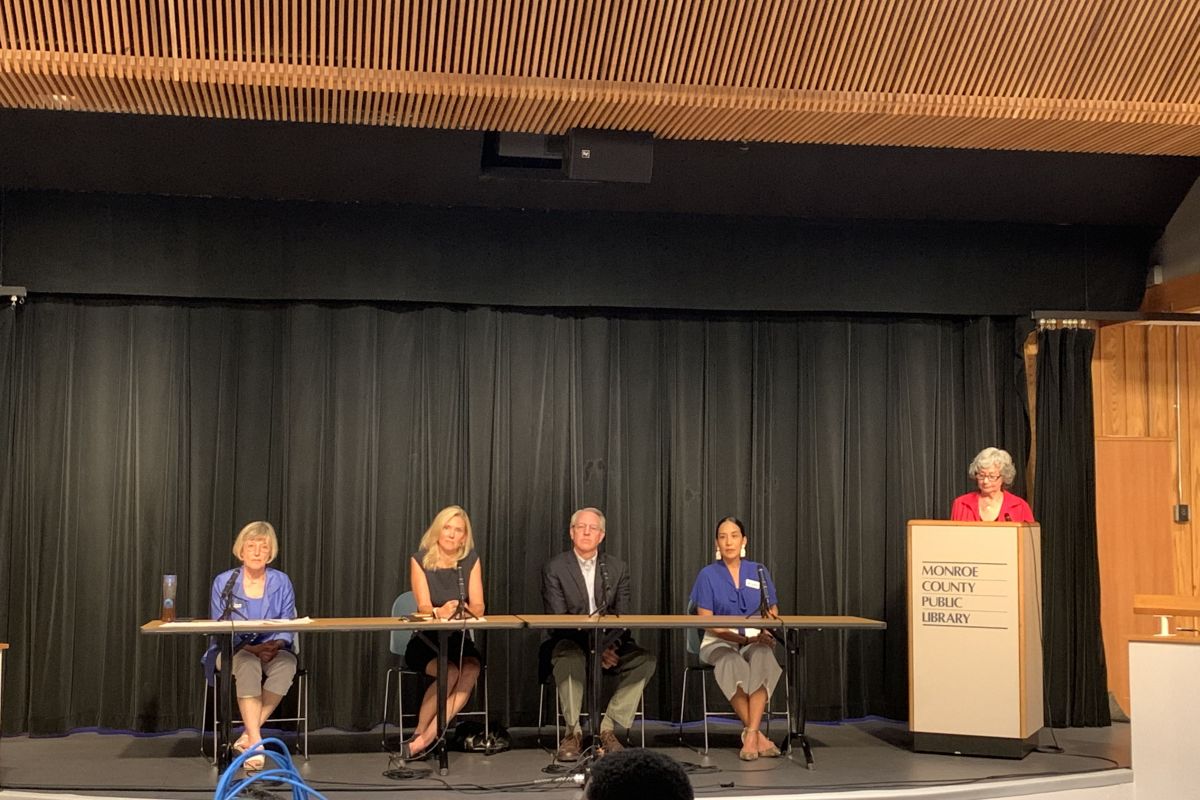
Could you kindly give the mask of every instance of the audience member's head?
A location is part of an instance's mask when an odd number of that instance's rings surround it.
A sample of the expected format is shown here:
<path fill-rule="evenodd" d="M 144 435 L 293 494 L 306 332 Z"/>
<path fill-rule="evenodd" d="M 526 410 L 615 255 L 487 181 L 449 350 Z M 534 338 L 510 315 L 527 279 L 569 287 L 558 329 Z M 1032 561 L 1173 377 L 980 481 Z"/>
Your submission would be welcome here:
<path fill-rule="evenodd" d="M 631 748 L 604 756 L 592 768 L 585 794 L 586 800 L 639 800 L 644 797 L 656 800 L 694 800 L 694 791 L 682 766 L 668 756 L 652 750 Z"/>

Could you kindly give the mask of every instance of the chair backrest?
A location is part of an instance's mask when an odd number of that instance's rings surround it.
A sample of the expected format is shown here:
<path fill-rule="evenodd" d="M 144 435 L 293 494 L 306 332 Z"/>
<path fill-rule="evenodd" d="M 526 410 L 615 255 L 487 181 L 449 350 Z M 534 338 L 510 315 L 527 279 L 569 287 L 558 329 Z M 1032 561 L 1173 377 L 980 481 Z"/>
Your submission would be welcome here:
<path fill-rule="evenodd" d="M 393 603 L 391 616 L 396 617 L 407 616 L 418 611 L 414 593 L 410 590 L 398 596 Z M 410 630 L 393 630 L 390 634 L 390 652 L 402 658 L 412 634 Z"/>
<path fill-rule="evenodd" d="M 685 630 L 686 640 L 686 652 L 693 655 L 698 655 L 700 650 L 701 638 L 703 631 L 698 628 L 688 628 Z M 690 615 L 696 613 L 696 605 L 690 598 L 687 607 L 686 613 Z"/>

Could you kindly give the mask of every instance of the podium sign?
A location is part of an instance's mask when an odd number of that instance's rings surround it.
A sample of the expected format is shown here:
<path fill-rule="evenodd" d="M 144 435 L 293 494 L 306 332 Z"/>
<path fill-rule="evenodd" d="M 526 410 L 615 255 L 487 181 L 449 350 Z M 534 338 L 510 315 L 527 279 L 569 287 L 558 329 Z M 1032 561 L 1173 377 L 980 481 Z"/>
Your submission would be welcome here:
<path fill-rule="evenodd" d="M 1040 625 L 1040 529 L 1036 523 L 911 521 L 908 527 L 908 567 L 910 726 L 917 751 L 1012 757 L 1021 758 L 1036 746 L 1037 735 L 1043 724 L 1043 682 Z"/>

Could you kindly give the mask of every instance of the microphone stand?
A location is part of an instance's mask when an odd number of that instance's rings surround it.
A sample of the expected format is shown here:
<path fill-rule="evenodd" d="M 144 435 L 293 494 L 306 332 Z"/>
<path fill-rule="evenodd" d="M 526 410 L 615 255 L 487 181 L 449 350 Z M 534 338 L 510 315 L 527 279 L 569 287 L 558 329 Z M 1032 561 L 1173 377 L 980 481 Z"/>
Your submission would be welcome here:
<path fill-rule="evenodd" d="M 446 630 L 437 630 L 438 640 L 437 707 L 437 726 L 439 734 L 439 741 L 437 746 L 438 760 L 438 771 L 440 775 L 448 775 L 448 750 L 445 736 L 448 723 L 447 716 L 447 681 L 449 636 Z M 479 618 L 468 608 L 466 584 L 461 563 L 455 563 L 459 593 L 458 602 L 454 612 L 447 621 L 462 621 L 462 637 L 467 635 L 467 620 Z"/>
<path fill-rule="evenodd" d="M 232 672 L 232 663 L 234 655 L 233 641 L 235 633 L 231 626 L 230 632 L 222 637 L 221 647 L 222 659 L 222 667 L 219 673 L 225 684 L 225 690 L 222 694 L 219 729 L 220 739 L 223 744 L 217 748 L 218 770 L 223 772 L 233 761 L 231 726 L 234 690 Z M 234 570 L 222 591 L 222 613 L 218 621 L 232 621 L 236 610 L 234 606 L 235 595 L 234 590 L 241 568 Z"/>
<path fill-rule="evenodd" d="M 480 619 L 479 617 L 470 610 L 467 604 L 467 594 L 465 582 L 461 564 L 456 564 L 457 578 L 459 593 L 458 603 L 455 612 L 447 619 L 452 620 Z"/>
<path fill-rule="evenodd" d="M 591 758 L 596 758 L 595 751 L 598 746 L 600 727 L 600 693 L 602 677 L 602 660 L 608 644 L 604 629 L 598 625 L 592 629 L 591 642 L 592 646 L 589 694 L 592 739 Z M 597 555 L 597 566 L 601 583 L 601 599 L 592 615 L 599 621 L 605 618 L 613 604 L 614 594 L 611 590 L 606 561 L 602 555 Z M 619 613 L 614 611 L 613 616 L 620 617 Z"/>

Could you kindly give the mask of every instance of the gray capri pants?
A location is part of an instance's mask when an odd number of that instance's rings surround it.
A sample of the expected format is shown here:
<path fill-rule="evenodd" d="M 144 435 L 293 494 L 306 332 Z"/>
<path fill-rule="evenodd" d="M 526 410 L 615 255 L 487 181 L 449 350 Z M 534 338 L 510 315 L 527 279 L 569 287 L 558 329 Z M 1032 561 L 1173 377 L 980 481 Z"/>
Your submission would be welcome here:
<path fill-rule="evenodd" d="M 756 643 L 752 643 L 740 648 L 729 642 L 719 640 L 702 647 L 699 653 L 700 661 L 713 665 L 715 680 L 727 698 L 732 698 L 740 686 L 747 695 L 752 694 L 761 687 L 766 687 L 768 699 L 773 692 L 782 670 L 771 647 Z"/>
<path fill-rule="evenodd" d="M 292 684 L 297 668 L 297 658 L 291 651 L 281 649 L 271 661 L 264 665 L 256 655 L 245 650 L 240 650 L 233 655 L 233 671 L 237 697 L 260 697 L 263 689 L 279 696 L 286 695 Z M 217 670 L 221 668 L 221 654 L 217 656 Z"/>

